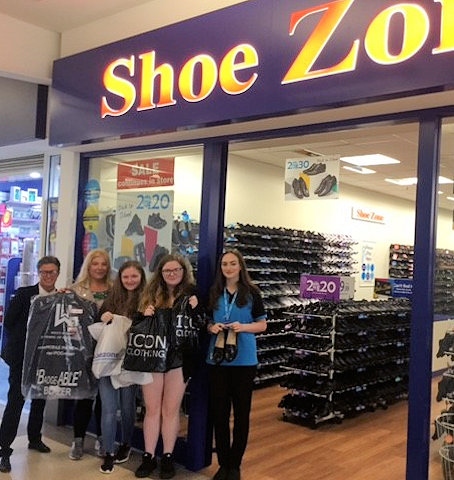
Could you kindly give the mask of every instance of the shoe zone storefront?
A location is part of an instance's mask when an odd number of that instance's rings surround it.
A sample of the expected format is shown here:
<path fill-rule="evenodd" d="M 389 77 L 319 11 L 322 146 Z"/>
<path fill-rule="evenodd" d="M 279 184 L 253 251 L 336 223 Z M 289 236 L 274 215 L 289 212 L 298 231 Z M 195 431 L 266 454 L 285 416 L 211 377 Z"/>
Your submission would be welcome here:
<path fill-rule="evenodd" d="M 233 153 L 249 146 L 291 143 L 294 138 L 309 140 L 322 133 L 329 140 L 350 131 L 368 132 L 375 128 L 392 137 L 393 131 L 407 125 L 414 135 L 415 176 L 414 217 L 407 225 L 414 251 L 407 460 L 406 475 L 410 480 L 428 479 L 432 361 L 434 269 L 439 227 L 438 178 L 445 140 L 449 139 L 454 111 L 453 103 L 436 101 L 449 95 L 454 83 L 454 0 L 394 1 L 253 0 L 55 61 L 51 97 L 50 144 L 87 153 L 81 155 L 79 206 L 75 272 L 87 251 L 97 246 L 110 250 L 115 269 L 127 258 L 138 258 L 150 273 L 163 254 L 170 250 L 187 254 L 195 266 L 200 290 L 205 295 L 213 278 L 217 258 L 223 247 L 224 225 L 250 215 L 261 225 L 284 225 L 280 219 L 289 213 L 288 225 L 322 231 L 324 227 L 300 225 L 310 215 L 307 205 L 334 221 L 333 212 L 342 199 L 343 180 L 338 158 L 328 158 L 325 172 L 312 172 L 325 182 L 310 186 L 297 173 L 311 165 L 303 163 L 314 153 L 310 148 L 299 151 L 286 166 L 289 171 L 288 189 L 298 201 L 268 203 L 277 182 L 282 196 L 283 167 L 274 170 L 274 179 L 255 181 L 269 166 Z M 194 471 L 211 463 L 211 437 L 209 428 L 206 378 L 202 362 L 200 372 L 191 380 L 187 430 L 179 443 L 178 460 Z M 447 153 L 444 158 L 454 174 L 454 162 Z M 265 162 L 267 147 L 259 152 Z M 435 99 L 428 107 L 422 99 Z M 247 187 L 239 191 L 236 186 L 245 183 Z M 312 195 L 318 202 L 307 203 Z"/>

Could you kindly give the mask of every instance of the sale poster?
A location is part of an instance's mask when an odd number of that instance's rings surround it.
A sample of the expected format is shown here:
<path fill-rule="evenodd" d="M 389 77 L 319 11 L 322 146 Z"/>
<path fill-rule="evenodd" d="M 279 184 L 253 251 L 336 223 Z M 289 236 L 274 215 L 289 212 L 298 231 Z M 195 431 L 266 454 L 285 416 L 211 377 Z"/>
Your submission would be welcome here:
<path fill-rule="evenodd" d="M 162 257 L 171 251 L 171 243 L 173 223 L 173 207 L 174 199 L 172 190 L 148 192 L 118 192 L 117 199 L 113 261 L 114 270 L 118 269 L 127 260 L 137 260 L 144 268 L 147 275 L 154 271 Z"/>

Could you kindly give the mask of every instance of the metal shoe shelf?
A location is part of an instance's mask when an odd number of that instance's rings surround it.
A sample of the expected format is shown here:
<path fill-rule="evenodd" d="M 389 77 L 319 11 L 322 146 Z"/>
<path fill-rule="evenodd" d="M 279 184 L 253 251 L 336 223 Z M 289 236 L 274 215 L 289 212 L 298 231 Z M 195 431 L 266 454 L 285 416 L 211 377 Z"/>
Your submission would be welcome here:
<path fill-rule="evenodd" d="M 283 312 L 290 310 L 301 310 L 306 302 L 300 298 L 300 274 L 350 275 L 354 272 L 353 247 L 356 243 L 350 237 L 341 235 L 325 235 L 313 232 L 292 229 L 267 227 L 252 225 L 235 224 L 225 228 L 225 248 L 237 248 L 244 256 L 251 278 L 260 288 L 268 316 L 268 327 L 266 333 L 257 337 L 259 364 L 258 372 L 255 382 L 256 388 L 276 384 L 289 373 L 280 367 L 285 364 L 291 353 L 288 348 L 289 336 L 284 327 L 288 319 Z"/>
<path fill-rule="evenodd" d="M 282 398 L 279 405 L 283 410 L 283 420 L 315 428 L 321 423 L 333 420 L 337 422 L 364 412 L 387 407 L 397 401 L 407 398 L 409 349 L 410 307 L 408 300 L 388 300 L 375 302 L 365 302 L 344 301 L 337 304 L 327 304 L 327 309 L 333 310 L 330 316 L 311 312 L 317 304 L 309 304 L 303 313 L 288 313 L 294 337 L 294 351 L 284 369 L 290 373 L 280 385 L 291 391 Z M 320 303 L 319 310 L 324 310 Z"/>
<path fill-rule="evenodd" d="M 434 293 L 434 313 L 438 315 L 452 315 L 454 311 L 454 251 L 445 249 L 436 249 L 436 263 Z M 389 250 L 389 278 L 413 279 L 414 246 L 409 245 L 391 244 Z"/>

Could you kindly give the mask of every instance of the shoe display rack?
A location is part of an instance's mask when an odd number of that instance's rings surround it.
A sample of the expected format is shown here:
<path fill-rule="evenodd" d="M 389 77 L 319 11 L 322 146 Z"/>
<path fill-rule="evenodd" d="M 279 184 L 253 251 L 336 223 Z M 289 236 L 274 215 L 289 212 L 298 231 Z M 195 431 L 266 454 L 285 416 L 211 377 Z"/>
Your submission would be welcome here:
<path fill-rule="evenodd" d="M 436 267 L 434 291 L 434 313 L 441 315 L 449 315 L 454 313 L 454 251 L 442 249 L 436 249 Z"/>
<path fill-rule="evenodd" d="M 293 333 L 292 348 L 293 352 L 284 369 L 288 374 L 280 384 L 289 391 L 282 399 L 278 406 L 283 409 L 283 420 L 316 428 L 319 424 L 329 421 L 341 422 L 345 418 L 352 417 L 364 412 L 386 407 L 399 400 L 407 398 L 411 303 L 406 299 L 392 299 L 383 301 L 373 301 L 311 302 L 299 311 L 287 311 L 288 322 L 286 330 Z"/>
<path fill-rule="evenodd" d="M 438 390 L 436 398 L 437 402 L 445 401 L 448 405 L 454 406 L 454 366 L 453 362 L 454 358 L 454 331 L 448 330 L 439 342 L 439 348 L 437 354 L 436 353 L 437 358 L 447 357 L 448 361 L 448 368 L 443 373 L 442 378 L 438 384 Z"/>
<path fill-rule="evenodd" d="M 444 338 L 439 341 L 439 348 L 436 356 L 439 358 L 446 356 L 448 360 L 448 368 L 444 372 L 441 379 L 438 384 L 438 390 L 436 398 L 436 402 L 444 402 L 445 406 L 434 422 L 435 429 L 431 440 L 441 440 L 441 445 L 439 451 L 444 477 L 445 480 L 454 480 L 454 367 L 453 363 L 454 355 L 454 331 L 448 330 L 445 334 Z"/>
<path fill-rule="evenodd" d="M 407 279 L 413 279 L 414 247 L 409 245 L 391 244 L 389 250 L 389 277 L 398 279 L 402 278 Z"/>
<path fill-rule="evenodd" d="M 434 293 L 434 313 L 440 315 L 450 315 L 454 313 L 454 251 L 443 249 L 436 249 L 436 262 Z M 390 244 L 389 265 L 389 278 L 400 278 L 413 279 L 414 247 L 409 245 Z"/>
<path fill-rule="evenodd" d="M 353 258 L 355 242 L 351 237 L 342 235 L 325 235 L 315 232 L 240 224 L 236 224 L 225 228 L 225 246 L 238 249 L 243 255 L 252 279 L 260 288 L 268 316 L 268 327 L 265 333 L 257 336 L 259 364 L 255 385 L 261 387 L 276 383 L 289 374 L 280 367 L 285 364 L 291 353 L 288 348 L 293 336 L 284 329 L 288 320 L 284 313 L 289 309 L 300 309 L 308 302 L 300 298 L 300 279 L 302 274 L 350 276 L 355 272 L 355 262 Z"/>

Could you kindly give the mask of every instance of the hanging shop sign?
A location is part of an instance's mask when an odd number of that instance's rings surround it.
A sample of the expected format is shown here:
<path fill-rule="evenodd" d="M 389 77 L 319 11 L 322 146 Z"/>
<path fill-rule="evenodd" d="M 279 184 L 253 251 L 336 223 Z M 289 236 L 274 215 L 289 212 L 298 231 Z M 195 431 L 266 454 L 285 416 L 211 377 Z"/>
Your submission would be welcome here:
<path fill-rule="evenodd" d="M 50 144 L 55 145 L 79 144 L 99 140 L 235 122 L 299 112 L 303 110 L 442 90 L 454 86 L 454 0 L 425 0 L 406 2 L 391 0 L 336 0 L 325 2 L 318 0 L 250 0 L 243 3 L 56 61 L 54 65 L 51 101 Z"/>
<path fill-rule="evenodd" d="M 340 165 L 340 155 L 332 155 L 330 156 L 304 156 L 292 159 L 287 159 L 285 165 L 285 200 L 304 200 L 335 199 L 339 198 L 339 186 L 338 182 Z"/>
<path fill-rule="evenodd" d="M 161 158 L 157 159 L 148 159 L 119 163 L 117 169 L 117 189 L 119 190 L 143 188 L 168 186 L 174 185 L 174 158 Z"/>

